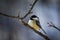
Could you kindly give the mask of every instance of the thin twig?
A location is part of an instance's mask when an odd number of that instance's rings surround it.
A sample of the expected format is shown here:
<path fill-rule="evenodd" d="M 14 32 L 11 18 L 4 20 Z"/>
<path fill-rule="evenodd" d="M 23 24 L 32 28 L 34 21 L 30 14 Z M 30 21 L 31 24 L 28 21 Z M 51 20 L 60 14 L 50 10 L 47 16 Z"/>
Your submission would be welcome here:
<path fill-rule="evenodd" d="M 48 23 L 50 28 L 51 27 L 52 27 L 60 31 L 60 29 L 55 26 L 51 21 L 50 23 Z"/>
<path fill-rule="evenodd" d="M 31 11 L 38 0 L 34 0 L 36 1 L 32 4 L 32 6 L 28 12 L 29 13 L 25 13 L 27 14 L 23 17 L 19 19 L 23 19 L 26 18 L 31 12 Z M 13 18 L 18 18 L 18 16 L 13 16 L 1 13 L 0 14 L 1 15 L 2 15 Z"/>
<path fill-rule="evenodd" d="M 1 15 L 12 18 L 18 18 L 18 16 L 13 16 L 1 13 L 0 14 Z"/>
<path fill-rule="evenodd" d="M 22 19 L 26 18 L 31 12 L 33 8 L 37 2 L 39 0 L 35 0 L 35 1 L 32 5 L 32 6 L 26 15 L 21 18 Z"/>

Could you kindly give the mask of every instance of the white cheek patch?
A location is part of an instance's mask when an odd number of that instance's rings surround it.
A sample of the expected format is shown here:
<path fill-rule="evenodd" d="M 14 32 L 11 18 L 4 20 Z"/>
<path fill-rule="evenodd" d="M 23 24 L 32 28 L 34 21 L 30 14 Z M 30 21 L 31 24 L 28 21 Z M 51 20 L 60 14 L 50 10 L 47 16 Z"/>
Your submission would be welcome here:
<path fill-rule="evenodd" d="M 35 20 L 40 20 L 37 18 L 32 18 Z"/>

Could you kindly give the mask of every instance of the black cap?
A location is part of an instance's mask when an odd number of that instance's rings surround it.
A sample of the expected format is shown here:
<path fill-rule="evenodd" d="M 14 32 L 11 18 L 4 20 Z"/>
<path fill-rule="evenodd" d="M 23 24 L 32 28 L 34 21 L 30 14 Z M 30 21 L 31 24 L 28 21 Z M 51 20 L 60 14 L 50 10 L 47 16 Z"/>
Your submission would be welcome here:
<path fill-rule="evenodd" d="M 36 17 L 39 18 L 35 15 L 32 15 L 30 18 L 32 21 L 34 17 L 35 19 Z"/>
<path fill-rule="evenodd" d="M 35 15 L 30 16 L 33 18 L 34 18 L 38 17 Z"/>

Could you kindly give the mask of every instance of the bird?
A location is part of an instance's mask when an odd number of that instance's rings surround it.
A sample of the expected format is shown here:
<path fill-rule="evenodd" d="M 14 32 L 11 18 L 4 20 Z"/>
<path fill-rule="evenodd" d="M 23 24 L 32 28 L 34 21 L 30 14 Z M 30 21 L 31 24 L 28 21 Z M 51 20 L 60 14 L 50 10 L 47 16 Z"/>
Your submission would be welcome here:
<path fill-rule="evenodd" d="M 35 29 L 35 30 L 39 31 L 41 28 L 42 30 L 46 35 L 46 33 L 42 27 L 41 26 L 39 21 L 39 17 L 35 15 L 32 15 L 29 20 L 28 23 L 28 25 Z"/>

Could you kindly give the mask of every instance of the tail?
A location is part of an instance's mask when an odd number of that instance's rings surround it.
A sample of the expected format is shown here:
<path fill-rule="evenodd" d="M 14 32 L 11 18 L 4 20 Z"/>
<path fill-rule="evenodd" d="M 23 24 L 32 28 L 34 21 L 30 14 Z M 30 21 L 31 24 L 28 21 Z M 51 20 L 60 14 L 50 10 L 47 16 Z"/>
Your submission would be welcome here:
<path fill-rule="evenodd" d="M 41 28 L 44 33 L 47 34 L 44 30 L 45 29 Z"/>

